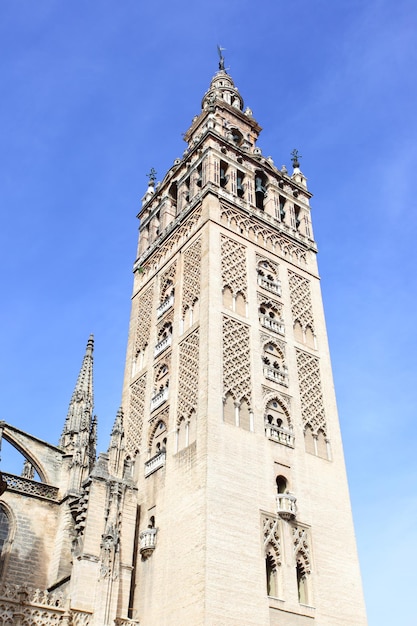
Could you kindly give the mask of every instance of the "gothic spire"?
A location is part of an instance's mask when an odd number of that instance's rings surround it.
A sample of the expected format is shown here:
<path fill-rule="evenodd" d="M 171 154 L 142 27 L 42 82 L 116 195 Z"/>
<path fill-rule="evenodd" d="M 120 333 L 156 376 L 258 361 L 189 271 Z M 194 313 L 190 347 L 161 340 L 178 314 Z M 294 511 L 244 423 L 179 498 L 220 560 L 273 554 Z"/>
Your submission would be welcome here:
<path fill-rule="evenodd" d="M 60 447 L 71 450 L 75 445 L 74 435 L 84 432 L 90 433 L 93 423 L 93 358 L 94 340 L 93 335 L 90 335 L 87 344 L 86 350 L 78 377 L 71 399 L 60 442 Z"/>
<path fill-rule="evenodd" d="M 124 450 L 124 437 L 123 414 L 122 408 L 120 407 L 117 413 L 111 434 L 108 452 L 109 458 L 109 470 L 112 475 L 117 475 L 122 468 L 121 467 L 122 458 Z"/>

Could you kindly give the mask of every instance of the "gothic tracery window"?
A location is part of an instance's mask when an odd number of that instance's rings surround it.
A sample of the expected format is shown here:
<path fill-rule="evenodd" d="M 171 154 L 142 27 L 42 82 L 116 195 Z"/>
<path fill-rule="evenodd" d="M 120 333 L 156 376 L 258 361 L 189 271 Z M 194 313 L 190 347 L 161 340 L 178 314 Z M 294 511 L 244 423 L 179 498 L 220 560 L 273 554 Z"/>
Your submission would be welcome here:
<path fill-rule="evenodd" d="M 157 455 L 162 452 L 166 451 L 167 439 L 167 430 L 165 422 L 163 420 L 159 420 L 156 425 L 151 442 L 150 451 L 150 457 Z"/>
<path fill-rule="evenodd" d="M 268 438 L 279 443 L 290 447 L 294 447 L 294 438 L 292 426 L 288 412 L 277 398 L 272 398 L 267 404 L 265 410 L 265 433 Z"/>
<path fill-rule="evenodd" d="M 278 269 L 276 265 L 272 263 L 265 260 L 259 260 L 257 267 L 257 281 L 259 286 L 277 295 L 281 296 L 281 284 L 278 278 L 277 269 Z"/>
<path fill-rule="evenodd" d="M 288 385 L 288 369 L 285 363 L 283 349 L 278 343 L 272 342 L 267 342 L 263 348 L 262 360 L 263 364 L 263 374 L 267 379 L 286 386 Z"/>

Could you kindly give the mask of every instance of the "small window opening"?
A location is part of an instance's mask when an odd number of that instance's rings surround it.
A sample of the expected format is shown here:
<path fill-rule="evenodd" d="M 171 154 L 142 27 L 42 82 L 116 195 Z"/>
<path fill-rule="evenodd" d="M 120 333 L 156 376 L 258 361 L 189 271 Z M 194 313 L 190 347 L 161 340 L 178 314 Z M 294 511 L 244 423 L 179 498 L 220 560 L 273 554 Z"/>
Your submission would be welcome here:
<path fill-rule="evenodd" d="M 284 221 L 286 213 L 285 210 L 285 199 L 284 197 L 280 195 L 279 198 L 279 210 L 280 220 L 283 221 Z"/>
<path fill-rule="evenodd" d="M 263 210 L 264 208 L 264 201 L 266 197 L 266 186 L 267 180 L 265 175 L 261 172 L 255 172 L 255 194 L 256 208 Z"/>
<path fill-rule="evenodd" d="M 4 573 L 4 567 L 5 555 L 2 553 L 7 542 L 9 538 L 10 530 L 10 522 L 9 517 L 6 512 L 4 508 L 0 504 L 0 578 Z"/>
<path fill-rule="evenodd" d="M 299 603 L 304 604 L 308 604 L 307 583 L 307 576 L 304 565 L 301 560 L 297 560 L 296 570 L 297 582 L 298 597 Z"/>
<path fill-rule="evenodd" d="M 185 184 L 186 190 L 184 196 L 186 201 L 189 202 L 190 198 L 190 177 L 189 177 L 185 180 Z"/>
<path fill-rule="evenodd" d="M 232 130 L 231 130 L 233 142 L 238 146 L 240 146 L 243 140 L 243 136 L 241 132 L 237 129 L 236 128 L 232 128 Z"/>
<path fill-rule="evenodd" d="M 277 492 L 278 494 L 282 494 L 286 492 L 287 488 L 287 481 L 285 477 L 281 475 L 280 475 L 276 477 Z M 282 424 L 282 419 L 281 422 Z"/>
<path fill-rule="evenodd" d="M 300 215 L 301 210 L 300 206 L 296 205 L 294 205 L 295 222 L 295 226 L 298 231 L 301 222 Z"/>
<path fill-rule="evenodd" d="M 178 193 L 178 189 L 177 182 L 174 182 L 170 185 L 169 190 L 169 196 L 174 204 L 178 203 L 177 202 Z"/>
<path fill-rule="evenodd" d="M 238 170 L 237 171 L 237 185 L 236 190 L 237 188 L 237 194 L 239 197 L 243 197 L 244 193 L 244 173 Z"/>
<path fill-rule="evenodd" d="M 228 166 L 224 161 L 220 161 L 220 187 L 225 188 L 227 184 L 229 179 L 229 175 L 227 175 L 227 172 Z"/>
<path fill-rule="evenodd" d="M 202 186 L 203 179 L 202 174 L 202 166 L 200 165 L 197 169 L 196 185 L 201 188 Z"/>
<path fill-rule="evenodd" d="M 265 559 L 266 567 L 266 577 L 267 595 L 274 597 L 277 595 L 276 574 L 277 574 L 275 565 L 274 560 L 271 554 L 268 554 Z"/>

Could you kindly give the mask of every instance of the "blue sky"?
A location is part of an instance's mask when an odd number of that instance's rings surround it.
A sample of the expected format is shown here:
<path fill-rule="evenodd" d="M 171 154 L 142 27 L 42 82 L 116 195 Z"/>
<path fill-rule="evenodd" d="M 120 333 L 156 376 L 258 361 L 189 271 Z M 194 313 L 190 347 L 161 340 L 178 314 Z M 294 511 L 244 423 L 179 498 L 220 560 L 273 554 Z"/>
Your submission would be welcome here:
<path fill-rule="evenodd" d="M 95 333 L 95 403 L 99 421 L 100 449 L 107 449 L 108 434 L 120 401 L 138 223 L 136 219 L 150 168 L 155 166 L 160 178 L 186 147 L 180 135 L 187 130 L 217 67 L 216 43 L 225 47 L 226 65 L 263 130 L 259 142 L 264 154 L 289 167 L 291 150 L 296 147 L 303 156 L 301 166 L 313 195 L 313 227 L 319 247 L 319 264 L 360 559 L 370 626 L 414 626 L 414 556 L 417 551 L 415 388 L 417 377 L 415 310 L 417 297 L 416 250 L 417 204 L 414 184 L 417 166 L 416 3 L 412 0 L 303 0 L 293 3 L 271 0 L 144 2 L 137 0 L 1 0 L 0 11 L 1 140 L 0 145 L 0 245 L 3 304 L 0 315 L 0 379 L 2 383 L 0 418 L 47 440 L 57 443 L 89 333 Z"/>

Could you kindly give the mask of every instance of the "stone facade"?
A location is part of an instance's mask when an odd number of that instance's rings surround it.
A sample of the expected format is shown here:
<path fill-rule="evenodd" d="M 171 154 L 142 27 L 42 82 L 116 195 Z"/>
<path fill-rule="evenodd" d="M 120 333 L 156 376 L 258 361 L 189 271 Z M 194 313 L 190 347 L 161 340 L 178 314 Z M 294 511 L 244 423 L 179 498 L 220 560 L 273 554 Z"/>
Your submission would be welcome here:
<path fill-rule="evenodd" d="M 271 158 L 264 158 L 256 143 L 261 129 L 221 64 L 185 137 L 187 149 L 156 187 L 153 171 L 140 213 L 140 232 L 121 408 L 116 417 L 107 453 L 95 457 L 96 423 L 93 413 L 93 341 L 90 337 L 58 448 L 2 423 L 2 436 L 20 450 L 26 459 L 24 476 L 4 475 L 8 486 L 0 505 L 1 580 L 6 581 L 0 588 L 0 624 L 49 624 L 171 626 L 278 626 L 365 626 L 366 621 L 330 363 L 310 214 L 310 193 L 294 152 L 292 173 L 275 167 Z"/>

